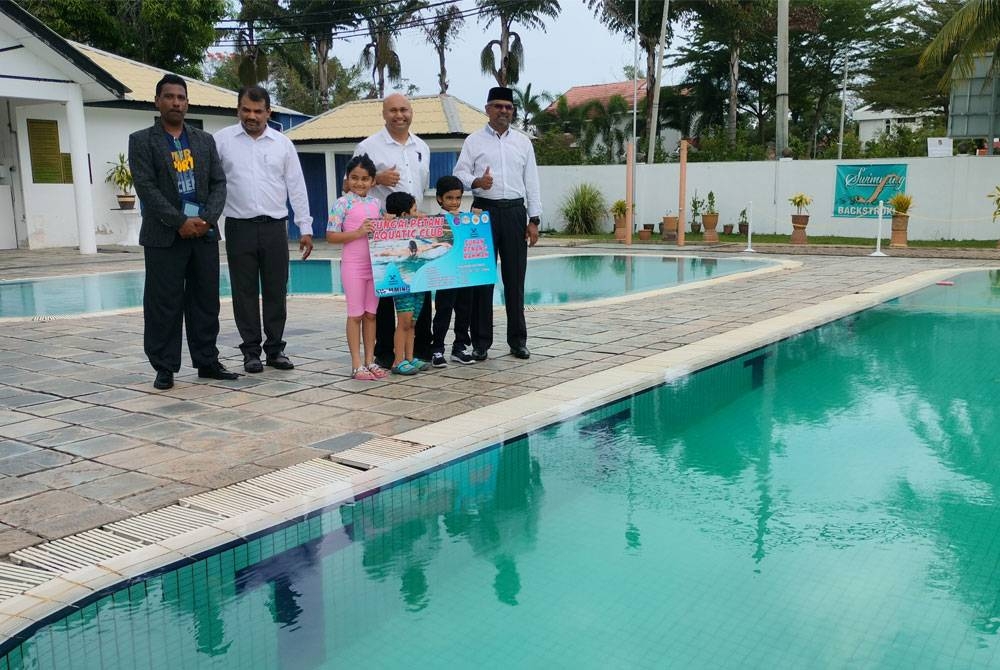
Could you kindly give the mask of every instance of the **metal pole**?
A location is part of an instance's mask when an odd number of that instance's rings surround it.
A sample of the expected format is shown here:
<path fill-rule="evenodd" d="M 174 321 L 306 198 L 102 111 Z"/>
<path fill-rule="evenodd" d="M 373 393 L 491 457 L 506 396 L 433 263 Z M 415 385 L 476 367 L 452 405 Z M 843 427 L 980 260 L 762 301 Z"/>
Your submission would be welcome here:
<path fill-rule="evenodd" d="M 842 159 L 843 150 L 844 130 L 846 110 L 846 91 L 848 79 L 849 60 L 845 53 L 844 76 L 842 90 L 842 107 L 840 117 L 839 139 L 838 146 L 838 160 Z"/>
<path fill-rule="evenodd" d="M 878 216 L 877 235 L 876 248 L 875 252 L 871 253 L 870 256 L 880 257 L 884 257 L 887 255 L 881 251 L 881 236 L 883 217 L 883 211 L 884 207 L 883 202 L 880 199 L 878 209 Z"/>
<path fill-rule="evenodd" d="M 776 138 L 775 147 L 776 155 L 780 157 L 784 149 L 788 147 L 788 32 L 789 0 L 777 0 L 777 61 L 776 84 Z"/>
<path fill-rule="evenodd" d="M 647 164 L 655 164 L 655 155 L 656 141 L 658 134 L 658 116 L 660 92 L 662 81 L 663 53 L 665 46 L 665 41 L 669 7 L 669 0 L 666 0 L 663 10 L 661 21 L 659 40 L 657 49 L 654 82 L 653 101 L 650 111 L 649 132 L 647 148 Z"/>
<path fill-rule="evenodd" d="M 747 246 L 744 252 L 755 252 L 751 245 L 752 240 L 753 226 L 753 213 L 752 200 L 748 204 L 748 227 Z"/>
<path fill-rule="evenodd" d="M 639 39 L 638 35 L 639 15 L 639 0 L 635 0 L 634 6 L 633 57 L 633 95 L 631 167 L 629 169 L 628 174 L 631 181 L 629 189 L 629 199 L 632 204 L 628 209 L 633 222 L 629 229 L 627 244 L 631 244 L 631 231 L 634 226 L 636 193 L 635 162 L 634 157 L 637 144 L 637 104 L 638 88 L 637 84 Z"/>

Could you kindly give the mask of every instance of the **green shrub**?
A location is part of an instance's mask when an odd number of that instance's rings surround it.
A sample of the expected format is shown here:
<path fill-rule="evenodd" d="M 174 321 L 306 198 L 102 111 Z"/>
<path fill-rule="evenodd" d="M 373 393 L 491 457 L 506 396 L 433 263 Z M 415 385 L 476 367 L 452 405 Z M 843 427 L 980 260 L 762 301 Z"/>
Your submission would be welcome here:
<path fill-rule="evenodd" d="M 564 201 L 560 209 L 560 213 L 566 222 L 565 232 L 570 234 L 587 235 L 596 234 L 601 223 L 607 218 L 608 206 L 600 190 L 592 184 L 584 183 L 577 186 Z"/>

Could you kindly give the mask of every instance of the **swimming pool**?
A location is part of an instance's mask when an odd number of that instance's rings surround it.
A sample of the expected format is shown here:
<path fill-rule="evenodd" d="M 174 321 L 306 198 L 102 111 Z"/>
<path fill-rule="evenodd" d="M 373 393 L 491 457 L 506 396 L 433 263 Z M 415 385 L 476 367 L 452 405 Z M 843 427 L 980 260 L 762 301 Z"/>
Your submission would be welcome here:
<path fill-rule="evenodd" d="M 484 451 L 426 474 L 92 599 L 0 657 L 0 670 L 31 668 L 333 668 L 355 663 L 388 668 L 455 667 L 996 667 L 1000 580 L 1000 414 L 996 408 L 1000 361 L 990 354 L 1000 335 L 1000 276 L 974 272 L 897 300 Z"/>
<path fill-rule="evenodd" d="M 615 255 L 541 256 L 530 261 L 526 281 L 526 305 L 552 305 L 632 294 L 760 268 L 774 263 L 756 260 Z M 8 281 L 0 281 L 0 318 L 77 315 L 140 307 L 142 303 L 144 274 L 141 270 L 77 276 Z M 307 261 L 293 260 L 290 264 L 289 292 L 300 295 L 342 294 L 339 265 L 335 260 L 317 259 Z M 231 295 L 228 275 L 224 264 L 220 279 L 220 293 L 225 297 Z M 498 284 L 494 302 L 502 305 L 502 289 Z"/>

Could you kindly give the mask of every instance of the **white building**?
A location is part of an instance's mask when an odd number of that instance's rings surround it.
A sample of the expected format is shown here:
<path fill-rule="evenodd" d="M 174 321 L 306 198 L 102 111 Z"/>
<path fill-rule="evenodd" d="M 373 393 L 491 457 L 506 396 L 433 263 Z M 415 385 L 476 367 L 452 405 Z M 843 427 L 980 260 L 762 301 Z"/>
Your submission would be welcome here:
<path fill-rule="evenodd" d="M 874 110 L 870 104 L 853 111 L 852 117 L 858 124 L 858 135 L 862 148 L 868 142 L 875 140 L 878 136 L 889 132 L 899 127 L 906 127 L 914 131 L 919 130 L 922 126 L 923 119 L 936 116 L 934 112 L 927 111 L 905 114 L 890 109 L 880 110 Z"/>
<path fill-rule="evenodd" d="M 138 210 L 118 210 L 114 187 L 104 182 L 107 169 L 120 153 L 127 153 L 128 134 L 151 124 L 157 113 L 153 103 L 156 83 L 166 71 L 65 40 L 13 2 L 0 1 L 0 249 L 60 247 L 79 247 L 81 253 L 96 253 L 98 244 L 137 243 Z M 187 120 L 210 133 L 236 122 L 236 92 L 186 78 L 191 104 Z M 274 105 L 274 119 L 285 129 L 308 117 Z"/>

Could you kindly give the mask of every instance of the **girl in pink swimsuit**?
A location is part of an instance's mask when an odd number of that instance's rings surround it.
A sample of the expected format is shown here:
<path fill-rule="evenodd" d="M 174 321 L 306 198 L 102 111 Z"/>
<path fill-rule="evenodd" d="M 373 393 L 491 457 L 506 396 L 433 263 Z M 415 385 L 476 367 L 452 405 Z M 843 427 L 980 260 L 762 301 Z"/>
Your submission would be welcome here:
<path fill-rule="evenodd" d="M 372 229 L 370 220 L 381 217 L 381 205 L 378 199 L 367 195 L 374 183 L 377 168 L 366 154 L 351 159 L 346 166 L 345 189 L 347 193 L 336 201 L 330 213 L 327 228 L 327 242 L 344 244 L 341 259 L 341 277 L 347 304 L 346 336 L 352 360 L 352 377 L 357 380 L 376 380 L 384 378 L 388 372 L 374 362 L 375 318 L 378 302 L 375 292 L 367 237 Z M 362 339 L 364 343 L 364 363 L 360 354 Z"/>

